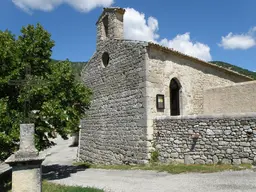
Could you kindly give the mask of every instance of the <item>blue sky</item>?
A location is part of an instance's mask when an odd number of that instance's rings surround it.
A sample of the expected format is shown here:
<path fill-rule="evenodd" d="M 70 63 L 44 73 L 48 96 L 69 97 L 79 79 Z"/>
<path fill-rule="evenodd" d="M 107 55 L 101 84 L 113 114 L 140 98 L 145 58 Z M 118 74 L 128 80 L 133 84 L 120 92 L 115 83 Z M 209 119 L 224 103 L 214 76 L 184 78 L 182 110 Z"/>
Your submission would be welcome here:
<path fill-rule="evenodd" d="M 96 28 L 95 24 L 104 6 L 116 6 L 127 8 L 125 16 L 125 38 L 152 41 L 175 49 L 190 55 L 206 60 L 218 60 L 228 62 L 251 70 L 256 71 L 256 0 L 245 0 L 241 1 L 237 0 L 217 0 L 213 1 L 207 0 L 198 0 L 194 1 L 188 0 L 173 1 L 167 0 L 157 0 L 159 1 L 148 0 L 86 0 L 0 0 L 0 30 L 10 29 L 14 34 L 19 35 L 21 27 L 30 24 L 40 23 L 52 34 L 52 38 L 55 42 L 55 46 L 53 50 L 53 59 L 64 59 L 68 58 L 72 61 L 87 61 L 91 57 L 95 50 L 96 36 Z"/>

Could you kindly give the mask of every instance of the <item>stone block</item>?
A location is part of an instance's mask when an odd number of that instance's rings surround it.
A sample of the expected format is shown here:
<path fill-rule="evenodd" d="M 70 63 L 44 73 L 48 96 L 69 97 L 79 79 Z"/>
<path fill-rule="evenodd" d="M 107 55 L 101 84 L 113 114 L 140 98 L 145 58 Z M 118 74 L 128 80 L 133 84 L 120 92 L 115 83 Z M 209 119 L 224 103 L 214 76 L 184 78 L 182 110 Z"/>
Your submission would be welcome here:
<path fill-rule="evenodd" d="M 179 156 L 179 154 L 177 153 L 172 153 L 171 152 L 170 157 L 174 158 L 178 158 Z"/>
<path fill-rule="evenodd" d="M 221 160 L 221 163 L 226 164 L 231 164 L 231 160 L 229 159 L 224 158 L 224 159 Z"/>
<path fill-rule="evenodd" d="M 196 164 L 205 164 L 205 161 L 201 159 L 195 159 L 194 162 Z"/>
<path fill-rule="evenodd" d="M 206 133 L 207 135 L 211 135 L 211 136 L 216 134 L 210 129 L 207 129 Z"/>
<path fill-rule="evenodd" d="M 194 161 L 192 157 L 188 154 L 187 155 L 185 154 L 184 160 L 184 164 L 189 165 L 190 164 L 194 164 Z"/>
<path fill-rule="evenodd" d="M 230 130 L 225 130 L 224 133 L 225 135 L 229 135 L 233 132 Z"/>
<path fill-rule="evenodd" d="M 211 159 L 207 159 L 206 162 L 206 164 L 213 164 L 213 161 Z"/>
<path fill-rule="evenodd" d="M 233 159 L 233 164 L 236 165 L 240 165 L 241 164 L 241 160 L 239 159 Z"/>
<path fill-rule="evenodd" d="M 17 166 L 13 167 L 12 180 L 12 192 L 19 192 L 23 191 L 30 192 L 41 192 L 41 184 L 42 186 L 41 179 L 42 181 L 41 174 L 41 165 L 35 166 L 32 168 L 28 165 L 23 165 L 25 166 Z"/>
<path fill-rule="evenodd" d="M 176 144 L 180 144 L 183 143 L 179 140 L 174 140 L 174 143 Z"/>
<path fill-rule="evenodd" d="M 222 146 L 226 146 L 228 143 L 225 141 L 219 141 L 219 145 Z"/>
<path fill-rule="evenodd" d="M 227 154 L 231 154 L 235 151 L 233 149 L 227 149 Z"/>
<path fill-rule="evenodd" d="M 220 161 L 219 160 L 217 156 L 215 154 L 213 157 L 213 163 L 216 164 Z"/>
<path fill-rule="evenodd" d="M 240 142 L 240 146 L 247 147 L 251 146 L 250 145 L 250 143 L 248 142 Z"/>
<path fill-rule="evenodd" d="M 246 152 L 251 153 L 251 151 L 250 147 L 244 147 L 243 151 Z"/>
<path fill-rule="evenodd" d="M 241 161 L 242 164 L 252 164 L 253 162 L 253 160 L 249 160 L 248 158 L 242 158 Z"/>

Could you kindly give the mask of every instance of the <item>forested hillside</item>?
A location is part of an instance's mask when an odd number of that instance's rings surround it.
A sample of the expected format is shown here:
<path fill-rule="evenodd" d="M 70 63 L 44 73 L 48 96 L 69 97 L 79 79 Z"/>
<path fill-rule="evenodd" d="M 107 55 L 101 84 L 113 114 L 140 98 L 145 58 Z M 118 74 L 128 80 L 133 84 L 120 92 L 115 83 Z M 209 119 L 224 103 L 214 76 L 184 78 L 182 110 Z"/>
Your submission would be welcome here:
<path fill-rule="evenodd" d="M 72 64 L 73 70 L 76 77 L 77 78 L 81 79 L 80 78 L 81 76 L 81 72 L 83 68 L 87 63 L 88 62 L 71 62 Z"/>
<path fill-rule="evenodd" d="M 256 81 L 256 72 L 250 71 L 246 69 L 230 64 L 225 62 L 219 61 L 212 61 L 209 63 L 212 63 L 226 68 L 237 72 L 244 75 L 254 78 Z"/>
<path fill-rule="evenodd" d="M 74 73 L 77 79 L 80 79 L 81 75 L 81 72 L 83 68 L 87 63 L 88 62 L 71 62 L 73 70 Z M 59 62 L 59 60 L 52 59 L 52 62 Z"/>

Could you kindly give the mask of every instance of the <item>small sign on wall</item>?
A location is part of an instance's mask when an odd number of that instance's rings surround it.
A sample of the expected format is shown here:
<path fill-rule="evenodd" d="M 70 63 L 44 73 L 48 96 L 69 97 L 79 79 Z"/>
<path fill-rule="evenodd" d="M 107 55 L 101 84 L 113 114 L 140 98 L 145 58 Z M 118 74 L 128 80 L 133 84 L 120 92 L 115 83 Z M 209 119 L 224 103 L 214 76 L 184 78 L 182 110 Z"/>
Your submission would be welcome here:
<path fill-rule="evenodd" d="M 164 95 L 160 94 L 157 94 L 156 97 L 156 105 L 157 109 L 165 109 L 165 106 Z"/>

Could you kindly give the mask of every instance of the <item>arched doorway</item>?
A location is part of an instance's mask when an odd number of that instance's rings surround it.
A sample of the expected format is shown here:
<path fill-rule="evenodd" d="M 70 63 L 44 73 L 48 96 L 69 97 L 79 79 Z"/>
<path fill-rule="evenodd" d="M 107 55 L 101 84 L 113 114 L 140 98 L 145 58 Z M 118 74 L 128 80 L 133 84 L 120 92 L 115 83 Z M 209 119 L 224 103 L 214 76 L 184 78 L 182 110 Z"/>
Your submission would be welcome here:
<path fill-rule="evenodd" d="M 181 86 L 179 81 L 175 78 L 173 78 L 170 83 L 170 106 L 171 116 L 176 116 L 180 115 L 180 92 Z"/>

